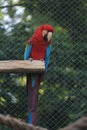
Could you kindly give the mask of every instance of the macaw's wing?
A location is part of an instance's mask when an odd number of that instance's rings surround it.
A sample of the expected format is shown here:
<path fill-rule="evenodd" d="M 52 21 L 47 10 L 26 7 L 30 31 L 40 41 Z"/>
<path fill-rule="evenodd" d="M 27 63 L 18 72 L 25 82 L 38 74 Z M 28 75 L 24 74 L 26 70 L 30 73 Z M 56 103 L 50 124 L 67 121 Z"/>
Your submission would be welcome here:
<path fill-rule="evenodd" d="M 29 45 L 27 45 L 25 49 L 24 56 L 24 60 L 28 60 L 29 58 L 32 46 L 31 44 Z"/>
<path fill-rule="evenodd" d="M 46 49 L 45 62 L 45 69 L 47 70 L 49 64 L 50 56 L 50 52 L 51 48 L 49 44 Z"/>

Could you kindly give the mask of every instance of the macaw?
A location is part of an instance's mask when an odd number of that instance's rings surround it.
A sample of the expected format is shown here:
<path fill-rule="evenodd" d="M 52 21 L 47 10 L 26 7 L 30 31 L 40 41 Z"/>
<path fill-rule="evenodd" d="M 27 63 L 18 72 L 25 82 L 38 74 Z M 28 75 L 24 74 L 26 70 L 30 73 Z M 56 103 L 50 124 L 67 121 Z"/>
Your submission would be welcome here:
<path fill-rule="evenodd" d="M 52 35 L 54 30 L 52 26 L 47 24 L 43 25 L 42 25 L 38 27 L 34 33 L 31 38 L 29 38 L 25 49 L 24 56 L 24 60 L 44 60 L 45 62 L 45 70 L 47 70 L 49 62 L 50 56 L 50 48 L 51 50 L 50 46 Z M 40 84 L 43 78 L 43 75 L 45 74 L 28 74 L 27 77 L 27 86 L 28 102 L 28 107 L 29 111 L 28 116 L 28 123 L 31 124 L 36 125 L 37 117 L 38 100 L 38 93 Z"/>

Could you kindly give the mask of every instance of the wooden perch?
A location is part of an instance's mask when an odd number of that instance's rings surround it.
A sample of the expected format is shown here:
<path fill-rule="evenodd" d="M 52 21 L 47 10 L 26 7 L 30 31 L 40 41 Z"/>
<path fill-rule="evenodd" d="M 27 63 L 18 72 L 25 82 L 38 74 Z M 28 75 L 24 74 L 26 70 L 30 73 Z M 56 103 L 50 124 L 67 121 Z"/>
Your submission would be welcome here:
<path fill-rule="evenodd" d="M 3 73 L 8 72 L 16 73 L 20 72 L 33 73 L 37 73 L 44 72 L 45 68 L 44 61 L 36 60 L 31 61 L 27 60 L 10 60 L 6 61 L 0 61 L 0 72 L 5 72 Z"/>

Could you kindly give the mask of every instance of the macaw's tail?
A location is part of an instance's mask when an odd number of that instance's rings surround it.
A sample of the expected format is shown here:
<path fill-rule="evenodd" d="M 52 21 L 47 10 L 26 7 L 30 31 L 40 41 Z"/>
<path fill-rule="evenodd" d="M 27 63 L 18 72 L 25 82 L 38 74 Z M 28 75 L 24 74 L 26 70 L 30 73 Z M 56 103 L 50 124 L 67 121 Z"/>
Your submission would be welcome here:
<path fill-rule="evenodd" d="M 28 74 L 27 77 L 27 88 L 28 102 L 28 113 L 29 111 L 28 116 L 28 123 L 31 124 L 36 125 L 37 119 L 38 104 L 38 97 L 39 87 L 41 82 L 43 78 L 43 74 Z"/>

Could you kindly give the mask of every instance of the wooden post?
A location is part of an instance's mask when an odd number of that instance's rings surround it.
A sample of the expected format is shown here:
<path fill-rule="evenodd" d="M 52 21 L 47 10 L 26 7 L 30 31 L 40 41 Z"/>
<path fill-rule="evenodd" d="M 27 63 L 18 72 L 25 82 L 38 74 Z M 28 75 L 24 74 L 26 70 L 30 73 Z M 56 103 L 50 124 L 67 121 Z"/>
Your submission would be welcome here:
<path fill-rule="evenodd" d="M 0 61 L 0 73 L 27 73 L 27 83 L 26 88 L 27 86 L 28 102 L 28 121 L 29 125 L 30 123 L 34 125 L 36 124 L 37 111 L 38 99 L 38 94 L 40 83 L 41 76 L 44 72 L 45 70 L 45 66 L 44 61 L 36 60 L 31 61 L 27 60 L 9 60 L 7 61 Z"/>
<path fill-rule="evenodd" d="M 10 60 L 6 61 L 0 61 L 0 74 L 1 72 L 4 73 L 9 72 L 9 73 L 13 72 L 11 73 L 20 73 L 18 72 L 24 73 L 22 72 L 29 73 L 39 73 L 44 72 L 45 68 L 44 63 L 44 61 L 36 60 L 31 61 L 27 60 Z"/>

